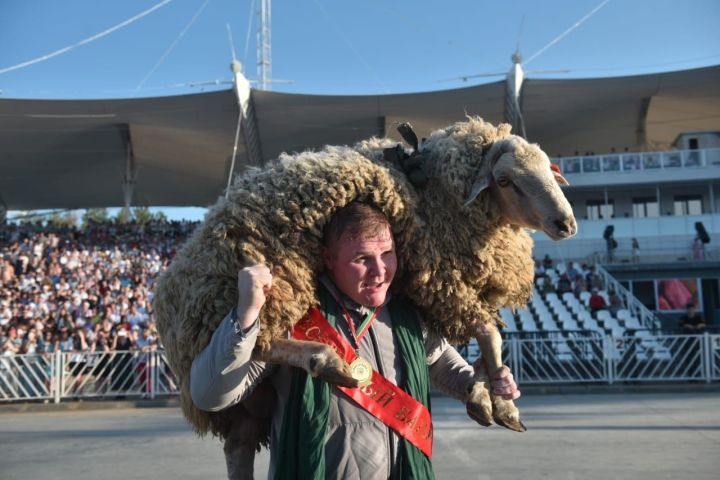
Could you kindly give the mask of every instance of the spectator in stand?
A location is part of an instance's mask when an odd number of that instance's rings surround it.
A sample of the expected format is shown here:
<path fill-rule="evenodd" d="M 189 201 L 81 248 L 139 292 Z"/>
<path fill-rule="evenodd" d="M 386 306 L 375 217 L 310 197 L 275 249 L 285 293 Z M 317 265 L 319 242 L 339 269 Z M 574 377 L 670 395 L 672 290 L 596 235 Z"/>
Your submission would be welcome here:
<path fill-rule="evenodd" d="M 639 260 L 639 248 L 640 250 L 638 239 L 634 237 L 633 236 L 631 246 L 632 250 L 631 257 L 631 261 L 636 264 Z"/>
<path fill-rule="evenodd" d="M 571 282 L 575 282 L 580 275 L 580 273 L 575 267 L 575 266 L 574 262 L 570 262 L 567 268 L 566 273 Z"/>
<path fill-rule="evenodd" d="M 602 278 L 596 273 L 594 265 L 588 268 L 588 272 L 586 276 L 586 282 L 588 289 L 593 290 L 593 289 L 598 290 L 603 288 Z"/>
<path fill-rule="evenodd" d="M 567 273 L 563 273 L 558 279 L 557 288 L 557 293 L 561 295 L 567 292 L 572 292 L 572 283 Z"/>
<path fill-rule="evenodd" d="M 553 261 L 549 255 L 550 254 L 546 254 L 543 259 L 543 266 L 545 270 L 552 269 L 554 264 Z"/>
<path fill-rule="evenodd" d="M 582 275 L 578 275 L 574 283 L 574 291 L 575 295 L 579 297 L 581 293 L 587 291 L 587 285 L 585 279 Z"/>
<path fill-rule="evenodd" d="M 589 300 L 589 305 L 591 312 L 594 315 L 597 311 L 608 308 L 603 296 L 601 296 L 596 288 L 593 288 L 591 296 Z"/>
<path fill-rule="evenodd" d="M 680 325 L 682 328 L 684 333 L 696 334 L 704 332 L 706 325 L 703 317 L 697 311 L 695 304 L 688 304 L 686 313 L 680 320 Z"/>
<path fill-rule="evenodd" d="M 693 260 L 700 261 L 705 259 L 704 245 L 700 237 L 695 237 L 692 246 L 692 252 Z"/>
<path fill-rule="evenodd" d="M 33 344 L 46 353 L 58 350 L 67 352 L 106 351 L 113 347 L 114 333 L 121 324 L 128 330 L 133 326 L 139 326 L 139 339 L 143 329 L 154 328 L 151 291 L 157 275 L 164 270 L 178 247 L 197 224 L 189 222 L 151 222 L 143 225 L 137 224 L 91 223 L 83 229 L 39 223 L 5 224 L 0 229 L 0 328 L 0 355 L 12 355 L 31 350 Z"/>
<path fill-rule="evenodd" d="M 546 278 L 547 276 L 545 272 L 545 269 L 539 260 L 535 260 L 535 267 L 534 278 L 535 282 L 538 278 Z"/>

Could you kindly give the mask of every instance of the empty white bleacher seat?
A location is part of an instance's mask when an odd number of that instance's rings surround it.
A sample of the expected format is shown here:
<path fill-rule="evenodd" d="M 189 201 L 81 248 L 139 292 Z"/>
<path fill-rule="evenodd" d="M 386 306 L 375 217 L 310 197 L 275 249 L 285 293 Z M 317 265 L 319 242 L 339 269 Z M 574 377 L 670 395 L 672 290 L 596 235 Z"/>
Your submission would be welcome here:
<path fill-rule="evenodd" d="M 575 295 L 571 292 L 564 292 L 561 299 L 567 303 L 569 303 L 575 300 L 577 300 L 576 299 Z"/>
<path fill-rule="evenodd" d="M 621 309 L 617 311 L 616 316 L 618 320 L 625 320 L 631 317 L 631 313 L 629 310 L 625 309 Z"/>
<path fill-rule="evenodd" d="M 625 321 L 625 325 L 627 328 L 638 329 L 644 328 L 640 323 L 639 319 L 637 317 L 631 316 Z"/>
<path fill-rule="evenodd" d="M 604 328 L 611 331 L 611 335 L 614 337 L 622 337 L 626 335 L 625 328 L 620 325 L 618 321 L 608 313 L 607 317 L 603 316 Z"/>
<path fill-rule="evenodd" d="M 581 301 L 587 306 L 589 302 L 589 300 L 592 295 L 591 293 L 587 291 L 582 291 L 579 296 Z"/>
<path fill-rule="evenodd" d="M 614 324 L 610 326 L 610 330 L 611 336 L 616 337 L 624 337 L 625 335 L 625 329 L 616 324 Z"/>
<path fill-rule="evenodd" d="M 635 333 L 635 337 L 640 339 L 640 346 L 645 355 L 645 360 L 649 360 L 649 359 L 661 361 L 668 361 L 672 359 L 672 353 L 668 347 L 661 342 L 648 330 L 640 330 Z"/>
<path fill-rule="evenodd" d="M 599 321 L 601 320 L 605 322 L 606 321 L 612 318 L 611 313 L 607 310 L 601 309 L 603 310 L 598 310 L 596 313 L 596 317 Z"/>

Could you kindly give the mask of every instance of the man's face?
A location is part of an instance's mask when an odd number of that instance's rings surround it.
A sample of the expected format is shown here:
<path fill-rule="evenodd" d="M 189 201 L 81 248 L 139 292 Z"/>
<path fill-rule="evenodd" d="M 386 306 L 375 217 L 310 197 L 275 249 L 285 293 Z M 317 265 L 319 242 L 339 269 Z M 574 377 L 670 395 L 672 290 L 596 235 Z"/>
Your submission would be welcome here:
<path fill-rule="evenodd" d="M 346 233 L 322 251 L 328 273 L 339 289 L 357 303 L 367 307 L 376 307 L 382 305 L 397 268 L 397 261 L 392 234 L 388 225 L 375 236 L 364 238 L 350 238 Z"/>

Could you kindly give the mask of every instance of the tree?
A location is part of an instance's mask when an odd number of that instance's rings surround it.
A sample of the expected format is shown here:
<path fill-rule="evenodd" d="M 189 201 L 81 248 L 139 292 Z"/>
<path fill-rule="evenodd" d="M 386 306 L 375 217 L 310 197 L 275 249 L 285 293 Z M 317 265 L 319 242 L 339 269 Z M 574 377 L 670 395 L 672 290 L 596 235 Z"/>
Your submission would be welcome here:
<path fill-rule="evenodd" d="M 134 219 L 138 224 L 143 225 L 153 220 L 153 216 L 148 207 L 134 207 L 133 210 L 132 215 Z"/>
<path fill-rule="evenodd" d="M 83 227 L 87 227 L 89 223 L 109 223 L 110 219 L 108 212 L 106 208 L 95 208 L 93 209 L 87 209 L 82 217 L 82 221 Z"/>
<path fill-rule="evenodd" d="M 132 213 L 131 213 L 129 208 L 123 208 L 118 211 L 118 212 L 115 218 L 115 221 L 120 224 L 124 224 L 129 222 L 132 221 Z"/>
<path fill-rule="evenodd" d="M 58 212 L 53 212 L 48 221 L 50 223 L 56 226 L 60 226 L 73 227 L 78 225 L 78 218 L 74 211 L 67 211 L 62 213 Z"/>

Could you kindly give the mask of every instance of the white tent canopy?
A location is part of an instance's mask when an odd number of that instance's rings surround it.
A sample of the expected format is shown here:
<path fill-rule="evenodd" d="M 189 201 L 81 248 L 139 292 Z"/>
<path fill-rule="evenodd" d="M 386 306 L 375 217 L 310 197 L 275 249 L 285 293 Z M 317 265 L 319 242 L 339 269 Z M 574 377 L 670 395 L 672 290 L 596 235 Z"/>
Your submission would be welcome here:
<path fill-rule="evenodd" d="M 110 100 L 0 100 L 0 205 L 9 210 L 122 206 L 131 192 L 133 205 L 182 206 L 209 206 L 224 190 L 229 172 L 238 115 L 238 102 L 232 90 L 174 97 Z M 629 77 L 571 80 L 526 80 L 521 93 L 521 103 L 528 139 L 541 145 L 550 156 L 579 153 L 669 148 L 680 131 L 720 129 L 720 66 L 692 70 Z M 495 124 L 504 120 L 505 83 L 499 82 L 479 86 L 435 92 L 392 95 L 345 96 L 304 95 L 252 90 L 253 125 L 263 161 L 275 158 L 281 152 L 317 148 L 327 144 L 349 144 L 371 136 L 389 135 L 398 138 L 394 126 L 399 121 L 411 121 L 419 136 L 427 136 L 432 130 L 464 119 L 466 114 L 479 115 Z M 241 135 L 236 172 L 249 163 L 245 136 Z"/>

